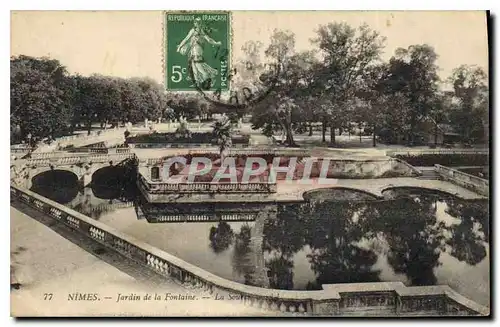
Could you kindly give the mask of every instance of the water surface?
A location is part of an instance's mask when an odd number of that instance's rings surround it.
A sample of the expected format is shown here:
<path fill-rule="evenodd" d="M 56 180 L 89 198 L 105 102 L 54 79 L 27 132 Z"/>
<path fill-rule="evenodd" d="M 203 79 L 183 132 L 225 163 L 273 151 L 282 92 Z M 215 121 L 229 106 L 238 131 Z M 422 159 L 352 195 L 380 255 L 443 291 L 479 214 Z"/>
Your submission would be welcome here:
<path fill-rule="evenodd" d="M 446 284 L 465 296 L 483 305 L 489 305 L 489 229 L 487 201 L 464 201 L 447 195 L 413 189 L 398 189 L 386 192 L 387 201 L 355 196 L 339 196 L 337 191 L 310 198 L 308 202 L 301 204 L 275 205 L 275 213 L 254 222 L 149 223 L 144 219 L 138 219 L 135 206 L 120 208 L 124 202 L 138 199 L 134 187 L 117 182 L 96 184 L 86 191 L 78 190 L 73 199 L 68 199 L 75 194 L 74 186 L 45 181 L 34 185 L 33 189 L 43 195 L 65 204 L 123 232 L 168 252 L 219 276 L 245 284 L 281 289 L 320 289 L 322 284 L 391 281 L 400 281 L 409 286 Z"/>

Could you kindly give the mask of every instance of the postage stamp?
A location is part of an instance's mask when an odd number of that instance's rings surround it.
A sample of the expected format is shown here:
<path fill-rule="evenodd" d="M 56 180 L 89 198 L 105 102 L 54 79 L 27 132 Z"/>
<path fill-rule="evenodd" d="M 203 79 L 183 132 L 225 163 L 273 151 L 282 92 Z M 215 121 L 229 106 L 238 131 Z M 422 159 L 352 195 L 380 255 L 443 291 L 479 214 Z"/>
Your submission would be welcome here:
<path fill-rule="evenodd" d="M 10 196 L 1 197 L 10 211 L 10 248 L 10 315 L 16 317 L 354 317 L 360 318 L 466 316 L 492 316 L 490 163 L 491 153 L 488 30 L 491 20 L 487 11 L 379 11 L 211 11 L 206 7 L 202 10 L 182 11 L 11 11 L 10 104 Z M 462 42 L 448 42 L 460 34 Z"/>
<path fill-rule="evenodd" d="M 229 89 L 228 72 L 230 68 L 231 48 L 231 16 L 229 12 L 211 12 L 166 12 L 164 17 L 165 47 L 165 85 L 167 90 L 174 91 L 196 91 L 197 87 L 210 91 L 220 90 L 225 91 Z"/>

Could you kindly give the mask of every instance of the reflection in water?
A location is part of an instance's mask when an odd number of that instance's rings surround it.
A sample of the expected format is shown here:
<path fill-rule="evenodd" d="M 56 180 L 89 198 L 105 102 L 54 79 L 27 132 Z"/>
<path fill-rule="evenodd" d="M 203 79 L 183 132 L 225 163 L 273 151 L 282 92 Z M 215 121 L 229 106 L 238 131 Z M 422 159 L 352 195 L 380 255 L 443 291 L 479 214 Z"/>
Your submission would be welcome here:
<path fill-rule="evenodd" d="M 402 281 L 408 285 L 424 285 L 449 284 L 461 293 L 482 304 L 489 305 L 489 259 L 488 250 L 489 238 L 488 201 L 464 201 L 451 197 L 413 189 L 395 189 L 387 193 L 388 200 L 332 201 L 320 196 L 302 204 L 278 205 L 277 214 L 260 216 L 261 220 L 250 222 L 157 223 L 151 224 L 144 220 L 138 220 L 133 208 L 116 210 L 112 204 L 95 216 L 106 224 L 147 242 L 219 276 L 250 285 L 280 289 L 321 289 L 321 284 L 388 281 Z M 85 213 L 111 200 L 97 198 L 101 193 L 95 191 L 87 195 L 83 202 L 66 204 Z M 127 200 L 135 197 L 135 187 L 123 187 L 119 194 L 120 199 Z"/>
<path fill-rule="evenodd" d="M 228 248 L 233 242 L 234 233 L 233 232 L 230 225 L 226 222 L 219 222 L 217 227 L 212 227 L 209 234 L 210 246 L 213 251 L 217 253 L 227 250 Z"/>
<path fill-rule="evenodd" d="M 122 165 L 118 166 L 111 166 L 100 169 L 95 172 L 92 177 L 92 182 L 90 186 L 83 187 L 75 174 L 71 172 L 62 170 L 51 170 L 37 175 L 32 178 L 32 186 L 30 190 L 59 203 L 63 204 L 77 211 L 96 219 L 119 208 L 124 207 L 127 203 L 135 201 L 139 193 L 135 185 L 135 172 L 130 165 Z"/>

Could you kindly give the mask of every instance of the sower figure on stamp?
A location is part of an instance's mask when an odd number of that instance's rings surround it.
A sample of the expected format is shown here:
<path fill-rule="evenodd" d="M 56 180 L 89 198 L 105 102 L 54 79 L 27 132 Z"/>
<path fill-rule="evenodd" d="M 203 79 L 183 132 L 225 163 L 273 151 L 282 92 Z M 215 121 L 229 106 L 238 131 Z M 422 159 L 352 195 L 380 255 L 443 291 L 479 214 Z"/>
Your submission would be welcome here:
<path fill-rule="evenodd" d="M 200 18 L 196 18 L 194 22 L 194 27 L 190 30 L 188 34 L 182 41 L 177 48 L 177 51 L 183 55 L 187 55 L 192 68 L 194 80 L 193 82 L 199 85 L 212 81 L 218 75 L 218 71 L 207 64 L 204 59 L 203 54 L 203 47 L 206 42 L 214 46 L 217 45 L 221 45 L 221 41 L 216 41 L 209 37 L 202 26 Z"/>

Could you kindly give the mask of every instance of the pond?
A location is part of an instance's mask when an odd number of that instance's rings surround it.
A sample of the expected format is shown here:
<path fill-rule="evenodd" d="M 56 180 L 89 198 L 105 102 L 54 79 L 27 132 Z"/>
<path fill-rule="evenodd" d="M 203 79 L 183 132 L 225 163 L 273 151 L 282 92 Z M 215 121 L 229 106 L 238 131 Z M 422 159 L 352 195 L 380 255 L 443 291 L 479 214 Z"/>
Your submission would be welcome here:
<path fill-rule="evenodd" d="M 400 281 L 408 286 L 446 284 L 465 296 L 483 305 L 489 305 L 490 274 L 489 255 L 489 217 L 487 201 L 464 201 L 447 195 L 414 189 L 395 189 L 385 192 L 386 200 L 379 200 L 364 196 L 341 196 L 338 191 L 308 198 L 308 202 L 276 205 L 269 217 L 247 222 L 148 223 L 147 219 L 139 219 L 133 204 L 123 205 L 137 197 L 134 186 L 116 186 L 120 183 L 93 186 L 92 192 L 80 190 L 72 200 L 67 196 L 75 194 L 74 186 L 53 182 L 31 188 L 39 193 L 84 213 L 108 225 L 217 275 L 237 282 L 269 288 L 305 290 L 320 289 L 322 284 L 391 281 Z"/>

